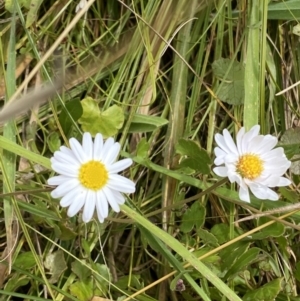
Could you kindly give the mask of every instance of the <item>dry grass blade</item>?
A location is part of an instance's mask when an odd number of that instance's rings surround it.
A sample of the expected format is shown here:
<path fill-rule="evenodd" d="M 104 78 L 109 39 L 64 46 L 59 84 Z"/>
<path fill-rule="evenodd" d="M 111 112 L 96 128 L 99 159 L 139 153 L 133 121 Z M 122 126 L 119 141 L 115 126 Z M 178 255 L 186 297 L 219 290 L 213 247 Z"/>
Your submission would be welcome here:
<path fill-rule="evenodd" d="M 8 102 L 8 104 L 4 106 L 0 113 L 0 125 L 20 114 L 28 110 L 37 104 L 41 104 L 47 101 L 51 97 L 55 95 L 63 86 L 63 80 L 59 80 L 55 83 L 49 83 L 33 89 L 28 93 L 23 96 L 16 99 L 14 101 Z"/>

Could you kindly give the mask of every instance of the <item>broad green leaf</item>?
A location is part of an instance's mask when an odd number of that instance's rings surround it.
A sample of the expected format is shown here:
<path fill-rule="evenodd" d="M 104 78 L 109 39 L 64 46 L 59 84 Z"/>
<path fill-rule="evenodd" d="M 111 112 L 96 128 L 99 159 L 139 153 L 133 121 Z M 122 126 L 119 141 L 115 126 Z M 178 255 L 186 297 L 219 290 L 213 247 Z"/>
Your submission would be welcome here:
<path fill-rule="evenodd" d="M 97 102 L 90 97 L 87 97 L 81 101 L 83 112 L 82 116 L 77 120 L 81 125 L 82 129 L 86 132 L 90 132 L 93 137 L 98 133 L 101 133 L 105 138 L 109 137 L 114 136 L 123 125 L 124 119 L 124 114 L 122 109 L 116 105 L 112 106 L 105 111 L 101 112 L 98 106 Z"/>
<path fill-rule="evenodd" d="M 221 266 L 223 271 L 228 271 L 239 257 L 243 254 L 249 249 L 251 243 L 243 241 L 239 241 L 227 247 L 219 253 L 219 254 L 221 258 Z"/>
<path fill-rule="evenodd" d="M 115 284 L 118 288 L 124 290 L 128 288 L 128 285 L 131 285 L 129 286 L 138 290 L 142 289 L 144 286 L 142 282 L 142 280 L 141 275 L 135 274 L 131 274 L 130 276 L 128 275 L 123 276 L 119 277 L 117 282 Z"/>
<path fill-rule="evenodd" d="M 283 187 L 279 187 L 279 191 L 282 196 L 289 201 L 289 202 L 294 203 L 298 202 L 298 193 L 295 191 L 290 190 L 289 188 Z"/>
<path fill-rule="evenodd" d="M 285 151 L 287 147 L 287 151 L 291 152 L 293 151 L 295 153 L 289 154 L 292 161 L 293 160 L 299 159 L 296 161 L 292 162 L 290 170 L 295 174 L 300 175 L 300 157 L 299 153 L 300 147 L 300 127 L 296 127 L 298 128 L 291 128 L 286 131 L 282 136 L 280 142 L 280 146 L 285 147 Z"/>
<path fill-rule="evenodd" d="M 279 278 L 269 282 L 261 287 L 255 290 L 249 292 L 244 295 L 243 300 L 244 301 L 254 301 L 252 300 L 259 301 L 271 301 L 276 300 L 276 297 L 282 289 L 281 286 L 282 282 L 282 278 Z"/>
<path fill-rule="evenodd" d="M 24 270 L 32 268 L 37 265 L 34 257 L 32 253 L 33 252 L 27 251 L 29 252 L 20 253 L 17 257 L 13 264 L 13 266 L 15 266 Z"/>
<path fill-rule="evenodd" d="M 60 136 L 57 132 L 52 132 L 47 138 L 47 143 L 50 150 L 53 153 L 59 149 L 61 145 Z"/>
<path fill-rule="evenodd" d="M 257 258 L 259 254 L 261 251 L 261 249 L 255 247 L 248 250 L 238 258 L 232 266 L 228 271 L 225 276 L 225 278 L 227 278 L 236 274 L 237 273 L 241 272 L 254 261 L 258 259 Z"/>
<path fill-rule="evenodd" d="M 18 291 L 19 288 L 28 284 L 31 278 L 26 275 L 13 274 L 13 277 L 9 279 L 5 286 L 5 291 L 10 292 L 14 292 Z M 1 296 L 2 298 L 3 296 L 0 292 Z M 6 298 L 2 300 L 8 300 Z M 9 300 L 13 300 L 15 299 L 11 299 Z"/>
<path fill-rule="evenodd" d="M 196 225 L 196 229 L 197 228 L 201 227 L 204 223 L 206 214 L 206 210 L 199 202 L 195 202 L 183 215 L 182 220 L 180 227 L 180 230 L 185 233 L 187 233 L 191 231 Z"/>
<path fill-rule="evenodd" d="M 219 263 L 221 259 L 219 255 L 215 254 L 213 254 L 209 256 L 202 259 L 201 260 L 202 262 L 207 263 Z M 208 247 L 203 247 L 201 248 L 196 250 L 192 253 L 198 258 L 203 256 L 212 250 L 214 248 Z"/>
<path fill-rule="evenodd" d="M 82 260 L 82 262 L 80 262 L 77 260 L 76 260 L 71 264 L 71 268 L 74 274 L 77 275 L 80 280 L 84 282 L 84 281 L 88 280 L 88 279 L 91 275 L 91 270 L 82 263 L 86 263 L 86 261 Z"/>
<path fill-rule="evenodd" d="M 11 13 L 13 13 L 13 2 L 16 0 L 5 0 L 5 9 Z M 26 8 L 30 8 L 29 7 L 31 0 L 18 0 L 18 3 L 21 9 L 24 5 Z"/>
<path fill-rule="evenodd" d="M 215 76 L 219 78 L 222 82 L 218 91 L 217 95 L 220 100 L 232 105 L 239 105 L 243 103 L 244 97 L 244 68 L 242 63 L 228 59 L 221 58 L 213 62 L 212 67 L 213 72 Z"/>
<path fill-rule="evenodd" d="M 283 235 L 285 231 L 285 227 L 283 224 L 276 222 L 269 226 L 262 229 L 260 232 L 253 234 L 251 238 L 254 240 L 259 240 L 271 237 L 279 237 Z M 269 221 L 269 219 L 265 217 L 261 217 L 259 220 L 259 225 L 265 224 L 265 223 Z"/>
<path fill-rule="evenodd" d="M 200 237 L 204 244 L 207 244 L 215 247 L 219 246 L 217 238 L 211 233 L 208 231 L 201 228 L 197 229 L 197 235 Z"/>
<path fill-rule="evenodd" d="M 56 283 L 61 275 L 67 268 L 67 266 L 64 258 L 64 254 L 62 250 L 61 250 L 56 251 L 56 252 L 48 254 L 45 259 L 44 264 L 45 268 L 48 269 L 50 274 L 51 274 L 51 278 L 49 280 L 50 283 Z"/>
<path fill-rule="evenodd" d="M 97 271 L 101 276 L 100 278 L 96 273 L 94 276 L 97 283 L 97 287 L 102 290 L 101 291 L 104 295 L 108 293 L 109 285 L 109 281 L 111 281 L 111 277 L 110 272 L 107 266 L 103 264 L 97 263 L 96 264 L 92 264 L 92 266 L 93 270 Z"/>
<path fill-rule="evenodd" d="M 84 281 L 86 282 L 80 281 L 76 282 L 70 285 L 69 289 L 72 295 L 78 298 L 78 300 L 83 301 L 90 301 L 92 298 L 94 294 L 93 291 L 93 283 L 91 279 L 88 281 Z"/>
<path fill-rule="evenodd" d="M 73 119 L 75 122 L 82 116 L 83 112 L 82 106 L 80 101 L 79 99 L 75 99 L 70 101 L 65 104 L 66 110 L 68 111 L 69 115 L 66 112 L 65 110 L 62 110 L 59 116 L 59 121 L 62 128 L 65 133 L 68 133 L 70 129 L 73 124 L 73 121 L 70 119 L 69 114 Z"/>
<path fill-rule="evenodd" d="M 226 224 L 217 224 L 212 227 L 211 232 L 217 239 L 219 244 L 222 244 L 228 241 L 229 239 L 229 235 L 230 231 L 229 230 L 229 226 Z"/>
<path fill-rule="evenodd" d="M 39 8 L 43 1 L 44 0 L 31 0 L 29 8 L 29 11 L 27 15 L 26 22 L 26 28 L 30 27 L 36 20 L 37 16 L 38 16 L 38 12 Z"/>
<path fill-rule="evenodd" d="M 277 20 L 291 20 L 295 21 L 300 18 L 300 1 L 298 0 L 286 0 L 284 1 L 273 2 L 268 5 L 268 19 Z"/>
<path fill-rule="evenodd" d="M 211 160 L 209 156 L 205 150 L 201 149 L 197 143 L 191 140 L 180 139 L 178 143 L 175 148 L 176 148 L 176 153 L 181 155 L 183 158 L 179 165 L 180 168 L 187 168 L 203 174 L 209 174 L 210 172 L 210 168 Z"/>
<path fill-rule="evenodd" d="M 64 240 L 72 240 L 77 238 L 78 233 L 73 229 L 74 225 L 70 223 L 68 223 L 68 218 L 66 221 L 62 221 L 62 219 L 57 225 L 59 228 L 59 233 L 60 231 L 59 238 L 59 239 Z"/>
<path fill-rule="evenodd" d="M 129 128 L 129 132 L 132 133 L 142 132 L 143 133 L 148 132 L 152 132 L 158 128 L 168 124 L 169 121 L 166 119 L 161 117 L 148 115 L 139 114 L 135 114 L 132 120 Z"/>

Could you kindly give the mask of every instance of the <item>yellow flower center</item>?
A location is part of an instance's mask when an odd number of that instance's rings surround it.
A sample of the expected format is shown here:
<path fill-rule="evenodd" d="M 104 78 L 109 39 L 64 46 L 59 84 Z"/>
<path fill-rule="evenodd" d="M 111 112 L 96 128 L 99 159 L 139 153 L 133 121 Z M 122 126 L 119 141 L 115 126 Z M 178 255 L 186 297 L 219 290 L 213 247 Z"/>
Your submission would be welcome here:
<path fill-rule="evenodd" d="M 94 190 L 98 190 L 105 186 L 108 180 L 108 173 L 104 164 L 100 163 L 102 162 L 92 160 L 82 165 L 79 171 L 79 179 L 82 185 L 89 189 Z"/>
<path fill-rule="evenodd" d="M 263 173 L 264 167 L 263 162 L 259 156 L 254 154 L 246 154 L 242 156 L 241 156 L 238 161 L 236 165 L 237 170 L 241 175 L 244 179 L 245 178 L 252 180 L 258 177 Z"/>

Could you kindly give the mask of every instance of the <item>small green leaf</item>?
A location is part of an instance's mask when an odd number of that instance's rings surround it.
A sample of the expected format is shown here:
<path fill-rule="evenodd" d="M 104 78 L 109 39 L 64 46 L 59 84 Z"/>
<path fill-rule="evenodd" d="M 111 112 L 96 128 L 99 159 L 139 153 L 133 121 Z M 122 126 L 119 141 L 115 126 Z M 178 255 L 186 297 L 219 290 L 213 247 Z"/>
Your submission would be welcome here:
<path fill-rule="evenodd" d="M 282 136 L 280 142 L 280 146 L 283 146 L 287 152 L 291 152 L 293 153 L 288 156 L 292 159 L 290 160 L 294 160 L 299 159 L 296 161 L 292 162 L 290 170 L 296 175 L 300 175 L 300 158 L 299 154 L 300 148 L 300 127 L 296 128 L 291 128 L 286 131 Z"/>
<path fill-rule="evenodd" d="M 62 110 L 59 116 L 59 121 L 62 128 L 65 133 L 68 133 L 73 124 L 73 122 L 75 122 L 82 116 L 83 112 L 82 106 L 80 101 L 79 99 L 75 99 L 70 101 L 65 104 L 66 110 L 67 110 L 69 114 L 69 116 L 65 110 Z M 70 119 L 70 115 L 72 117 L 73 121 Z"/>
<path fill-rule="evenodd" d="M 97 102 L 90 97 L 87 97 L 81 101 L 83 112 L 82 116 L 77 120 L 81 125 L 82 129 L 86 132 L 90 132 L 93 137 L 98 133 L 101 133 L 105 138 L 109 137 L 114 136 L 123 125 L 124 121 L 124 114 L 122 109 L 116 105 L 114 105 L 105 111 L 101 112 L 98 106 Z"/>
<path fill-rule="evenodd" d="M 81 301 L 90 301 L 92 298 L 94 294 L 93 293 L 93 284 L 91 279 L 88 281 L 84 281 L 86 282 L 81 281 L 73 283 L 69 288 L 72 295 L 76 297 Z"/>
<path fill-rule="evenodd" d="M 27 15 L 26 22 L 26 28 L 30 27 L 35 21 L 38 15 L 38 11 L 41 4 L 42 4 L 43 0 L 31 0 L 30 2 L 29 11 Z"/>
<path fill-rule="evenodd" d="M 50 283 L 56 283 L 61 275 L 67 268 L 66 263 L 64 258 L 64 254 L 62 250 L 61 250 L 56 251 L 56 252 L 48 254 L 44 262 L 45 268 L 48 269 L 50 274 L 51 274 L 51 278 L 49 280 Z"/>
<path fill-rule="evenodd" d="M 294 26 L 292 31 L 293 33 L 294 34 L 300 36 L 300 24 L 298 24 Z"/>
<path fill-rule="evenodd" d="M 249 292 L 244 295 L 243 300 L 244 301 L 254 301 L 252 300 L 259 301 L 271 301 L 276 300 L 276 297 L 282 289 L 281 287 L 282 283 L 282 280 L 283 279 L 279 278 L 269 282 L 261 287 L 255 290 Z"/>
<path fill-rule="evenodd" d="M 225 278 L 229 278 L 228 277 L 236 274 L 237 273 L 241 272 L 254 261 L 258 259 L 257 258 L 259 254 L 262 251 L 258 248 L 255 247 L 248 250 L 237 259 L 236 261 L 228 271 L 225 276 Z"/>
<path fill-rule="evenodd" d="M 59 149 L 61 145 L 60 137 L 58 133 L 56 132 L 52 132 L 47 138 L 47 143 L 49 148 L 52 153 L 53 153 Z"/>
<path fill-rule="evenodd" d="M 196 226 L 196 228 L 200 228 L 204 223 L 206 214 L 206 210 L 199 202 L 195 202 L 183 215 L 182 220 L 180 227 L 180 230 L 185 233 L 191 232 L 190 231 L 194 228 L 192 227 Z"/>
<path fill-rule="evenodd" d="M 139 114 L 135 114 L 132 120 L 129 128 L 129 132 L 132 133 L 136 133 L 141 132 L 143 133 L 148 132 L 152 132 L 158 128 L 168 124 L 169 121 L 166 119 L 161 117 L 148 115 Z"/>
<path fill-rule="evenodd" d="M 184 157 L 180 163 L 179 167 L 181 168 L 185 168 L 192 169 L 203 174 L 208 174 L 210 173 L 210 169 L 209 165 L 211 164 L 211 160 L 206 151 L 200 148 L 198 144 L 195 142 L 191 140 L 180 139 L 177 145 L 176 146 L 176 153 L 179 154 Z"/>
<path fill-rule="evenodd" d="M 213 72 L 215 76 L 219 78 L 222 82 L 218 91 L 217 95 L 220 100 L 232 105 L 239 105 L 243 104 L 244 98 L 244 68 L 242 63 L 228 59 L 221 58 L 213 62 L 212 67 Z"/>
<path fill-rule="evenodd" d="M 136 152 L 138 157 L 140 157 L 144 159 L 148 158 L 148 153 L 150 145 L 149 144 L 146 139 L 147 138 L 142 138 L 139 142 L 137 146 L 137 150 Z"/>

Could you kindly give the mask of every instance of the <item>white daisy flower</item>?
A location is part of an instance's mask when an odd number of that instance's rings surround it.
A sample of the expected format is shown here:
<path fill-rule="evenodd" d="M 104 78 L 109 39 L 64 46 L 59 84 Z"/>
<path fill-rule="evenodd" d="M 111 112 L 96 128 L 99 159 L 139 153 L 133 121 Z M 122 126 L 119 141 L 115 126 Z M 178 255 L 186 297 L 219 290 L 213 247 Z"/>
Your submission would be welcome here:
<path fill-rule="evenodd" d="M 250 202 L 249 188 L 256 197 L 260 199 L 278 200 L 278 195 L 268 187 L 285 186 L 290 185 L 291 181 L 282 176 L 290 166 L 291 162 L 286 157 L 283 148 L 279 147 L 274 149 L 278 141 L 276 137 L 269 135 L 259 135 L 260 125 L 255 125 L 246 134 L 244 128 L 240 129 L 237 135 L 235 144 L 227 129 L 223 129 L 223 135 L 219 134 L 215 134 L 215 140 L 218 146 L 214 150 L 216 157 L 214 162 L 216 166 L 213 170 L 219 177 L 228 177 L 231 183 L 237 182 L 239 186 L 239 196 L 242 201 Z"/>
<path fill-rule="evenodd" d="M 93 141 L 90 133 L 84 133 L 83 138 L 82 145 L 74 138 L 69 139 L 70 149 L 64 146 L 60 147 L 60 150 L 55 152 L 51 160 L 53 170 L 61 174 L 48 179 L 48 185 L 58 185 L 51 193 L 52 198 L 62 198 L 59 204 L 63 207 L 69 207 L 67 213 L 69 217 L 76 215 L 82 207 L 84 207 L 82 218 L 85 223 L 90 221 L 96 208 L 97 215 L 100 222 L 103 222 L 108 215 L 108 203 L 115 212 L 120 212 L 119 206 L 125 202 L 125 197 L 120 193 L 131 193 L 135 192 L 135 184 L 130 180 L 122 176 L 117 174 L 132 165 L 132 159 L 125 159 L 115 162 L 120 150 L 120 144 L 112 138 L 108 138 L 104 143 L 102 135 L 98 133 Z"/>

